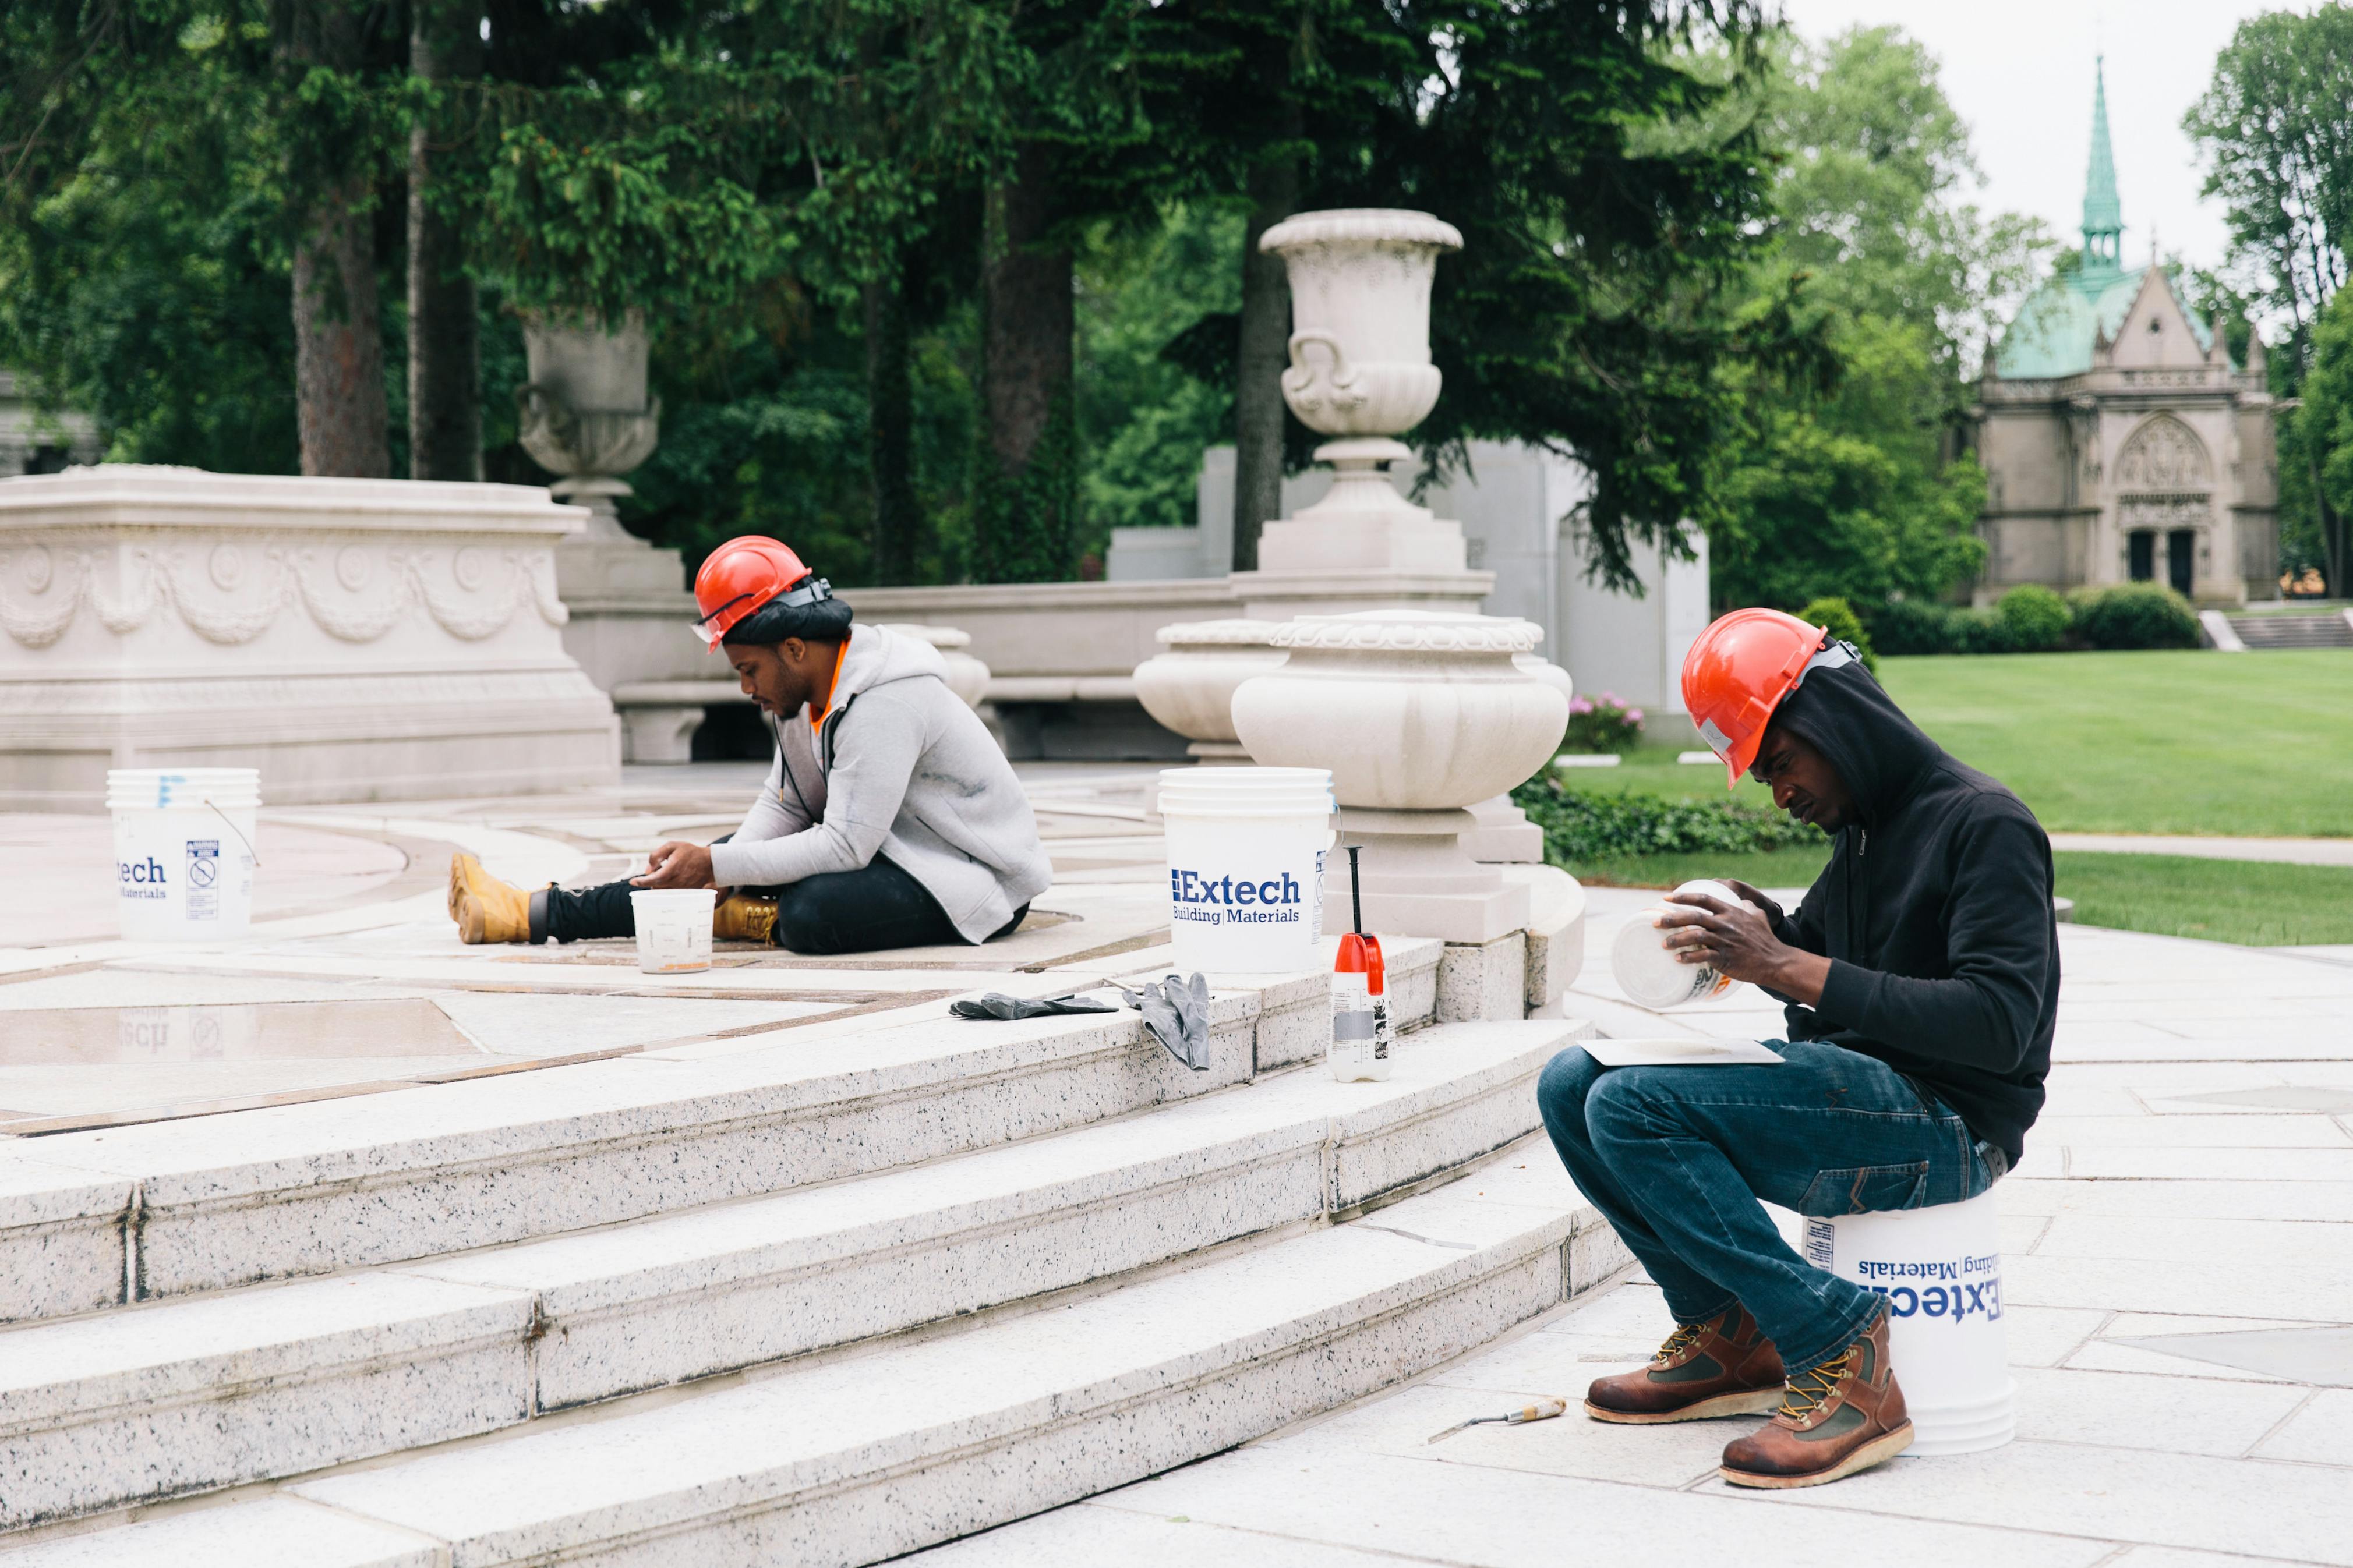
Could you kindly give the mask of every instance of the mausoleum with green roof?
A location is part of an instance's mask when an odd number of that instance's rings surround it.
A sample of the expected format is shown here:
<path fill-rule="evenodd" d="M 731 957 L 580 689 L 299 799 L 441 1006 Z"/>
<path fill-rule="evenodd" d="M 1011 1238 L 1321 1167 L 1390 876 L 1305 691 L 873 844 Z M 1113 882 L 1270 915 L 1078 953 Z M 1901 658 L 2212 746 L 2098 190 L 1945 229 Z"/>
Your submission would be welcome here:
<path fill-rule="evenodd" d="M 2192 318 L 2163 266 L 2124 267 L 2122 214 L 2106 110 L 2103 67 L 2097 68 L 2079 261 L 2057 272 L 2025 300 L 1989 355 L 1972 416 L 1975 450 L 1989 477 L 1988 505 L 1980 524 L 1989 557 L 1975 596 L 1986 603 L 2022 582 L 2064 588 L 2138 579 L 2168 582 L 2203 604 L 2232 604 L 2277 593 L 2276 468 L 2272 412 L 2260 340 L 2252 338 L 2245 363 L 2233 362 L 2215 324 Z"/>

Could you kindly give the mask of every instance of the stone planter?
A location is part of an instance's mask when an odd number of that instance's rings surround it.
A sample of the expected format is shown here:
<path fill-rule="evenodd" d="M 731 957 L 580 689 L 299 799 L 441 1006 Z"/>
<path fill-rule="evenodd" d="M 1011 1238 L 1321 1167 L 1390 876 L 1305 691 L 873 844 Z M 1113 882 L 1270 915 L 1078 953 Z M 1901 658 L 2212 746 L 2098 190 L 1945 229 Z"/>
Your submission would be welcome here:
<path fill-rule="evenodd" d="M 1206 762 L 1249 762 L 1250 754 L 1240 743 L 1232 715 L 1233 694 L 1244 681 L 1282 667 L 1288 656 L 1270 642 L 1281 622 L 1233 618 L 1205 622 L 1176 624 L 1161 627 L 1155 636 L 1166 651 L 1134 668 L 1135 694 L 1148 713 L 1162 725 L 1187 738 L 1189 753 Z"/>
<path fill-rule="evenodd" d="M 1428 348 L 1430 300 L 1436 258 L 1462 244 L 1455 228 L 1425 213 L 1386 209 L 1348 209 L 1299 214 L 1265 232 L 1260 248 L 1282 258 L 1290 281 L 1294 327 L 1281 385 L 1287 404 L 1304 425 L 1332 437 L 1314 455 L 1335 469 L 1331 491 L 1297 515 L 1269 523 L 1259 543 L 1259 571 L 1236 577 L 1237 591 L 1254 614 L 1279 616 L 1313 605 L 1338 610 L 1428 604 L 1472 608 L 1488 590 L 1493 576 L 1469 571 L 1461 528 L 1398 496 L 1383 473 L 1387 465 L 1414 456 L 1396 437 L 1423 420 L 1436 402 L 1442 380 Z"/>
<path fill-rule="evenodd" d="M 1429 306 L 1437 254 L 1461 247 L 1460 231 L 1425 213 L 1388 209 L 1340 209 L 1298 215 L 1265 232 L 1260 249 L 1283 258 L 1289 279 L 1294 328 L 1288 345 L 1292 364 L 1281 379 L 1286 403 L 1309 428 L 1335 437 L 1391 437 L 1416 426 L 1434 407 L 1442 381 L 1429 351 Z"/>
<path fill-rule="evenodd" d="M 620 477 L 650 458 L 659 439 L 659 401 L 647 394 L 649 340 L 643 317 L 634 311 L 618 330 L 607 331 L 601 325 L 555 321 L 532 314 L 524 318 L 523 331 L 530 382 L 517 390 L 520 442 L 536 463 L 560 477 L 550 493 L 586 503 L 592 510 L 591 542 L 629 539 L 618 524 L 613 500 L 631 492 Z"/>
<path fill-rule="evenodd" d="M 1542 634 L 1530 623 L 1447 613 L 1406 610 L 1304 617 L 1282 625 L 1271 641 L 1291 655 L 1282 668 L 1245 681 L 1232 699 L 1234 727 L 1253 759 L 1263 765 L 1331 768 L 1347 840 L 1363 843 L 1366 920 L 1377 929 L 1466 943 L 1485 943 L 1527 925 L 1528 892 L 1472 858 L 1461 837 L 1478 826 L 1466 808 L 1506 791 L 1543 766 L 1567 723 L 1567 700 L 1553 685 L 1533 679 L 1513 660 L 1533 650 Z"/>

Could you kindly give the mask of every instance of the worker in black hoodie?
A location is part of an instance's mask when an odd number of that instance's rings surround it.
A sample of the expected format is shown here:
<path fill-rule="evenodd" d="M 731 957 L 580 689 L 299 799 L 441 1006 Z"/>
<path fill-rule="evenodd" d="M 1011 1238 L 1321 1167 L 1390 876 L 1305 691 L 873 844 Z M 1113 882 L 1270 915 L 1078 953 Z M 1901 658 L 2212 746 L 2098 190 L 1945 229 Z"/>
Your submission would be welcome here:
<path fill-rule="evenodd" d="M 1759 1199 L 1813 1216 L 1906 1208 L 1974 1198 L 2014 1165 L 2043 1100 L 2060 979 L 2048 839 L 2028 809 L 2002 784 L 1951 758 L 1905 716 L 1845 644 L 1778 612 L 1746 610 L 1722 618 L 1695 645 L 1683 670 L 1685 704 L 1736 781 L 1744 768 L 1773 789 L 1777 805 L 1834 837 L 1833 857 L 1794 914 L 1738 881 L 1739 903 L 1691 896 L 1659 921 L 1682 959 L 1758 984 L 1788 1005 L 1781 1065 L 1603 1069 L 1579 1047 L 1557 1057 L 1540 1079 L 1539 1106 L 1564 1163 L 1660 1284 L 1679 1325 L 1646 1369 L 1594 1382 L 1585 1407 L 1596 1419 L 1644 1425 L 1772 1410 L 1774 1420 L 1726 1447 L 1721 1475 L 1745 1487 L 1798 1487 L 1834 1480 L 1901 1452 L 1913 1432 L 1887 1358 L 1890 1310 L 1923 1310 L 1924 1291 L 1874 1292 L 1808 1264 L 1783 1241 Z M 1999 1291 L 1978 1290 L 1948 1310 L 2000 1312 Z"/>

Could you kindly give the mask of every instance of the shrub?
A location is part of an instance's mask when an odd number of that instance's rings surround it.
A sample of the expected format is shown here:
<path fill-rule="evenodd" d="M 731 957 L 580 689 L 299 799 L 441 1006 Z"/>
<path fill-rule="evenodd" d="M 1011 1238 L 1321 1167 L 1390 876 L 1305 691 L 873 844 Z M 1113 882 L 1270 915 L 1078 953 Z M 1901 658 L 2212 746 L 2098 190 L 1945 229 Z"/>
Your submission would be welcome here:
<path fill-rule="evenodd" d="M 2154 583 L 2134 583 L 2077 592 L 2073 603 L 2074 627 L 2090 647 L 2104 649 L 2195 647 L 2199 640 L 2199 621 L 2190 602 L 2170 587 Z"/>
<path fill-rule="evenodd" d="M 1876 673 L 1876 658 L 1873 644 L 1860 618 L 1846 598 L 1832 595 L 1815 598 L 1798 613 L 1798 617 L 1810 625 L 1823 626 L 1833 638 L 1853 644 L 1860 653 L 1865 667 Z"/>
<path fill-rule="evenodd" d="M 1641 709 L 1629 706 L 1613 693 L 1605 692 L 1596 700 L 1578 695 L 1570 700 L 1570 715 L 1562 749 L 1569 752 L 1624 752 L 1632 750 L 1641 737 L 1644 714 Z"/>
<path fill-rule="evenodd" d="M 1638 793 L 1587 792 L 1563 787 L 1556 779 L 1538 777 L 1514 789 L 1514 799 L 1545 832 L 1547 858 L 1557 865 L 1648 854 L 1708 852 L 1748 853 L 1822 842 L 1819 829 L 1796 822 L 1778 811 L 1727 800 L 1703 802 L 1670 801 Z"/>
<path fill-rule="evenodd" d="M 1940 604 L 1907 599 L 1892 599 L 1872 606 L 1870 625 L 1876 650 L 1894 656 L 1946 655 L 1968 652 L 1968 614 Z"/>
<path fill-rule="evenodd" d="M 1996 604 L 1993 618 L 2011 650 L 2021 652 L 2048 652 L 2062 647 L 2073 619 L 2068 604 L 2056 591 L 2038 584 L 2025 584 L 2011 589 Z"/>

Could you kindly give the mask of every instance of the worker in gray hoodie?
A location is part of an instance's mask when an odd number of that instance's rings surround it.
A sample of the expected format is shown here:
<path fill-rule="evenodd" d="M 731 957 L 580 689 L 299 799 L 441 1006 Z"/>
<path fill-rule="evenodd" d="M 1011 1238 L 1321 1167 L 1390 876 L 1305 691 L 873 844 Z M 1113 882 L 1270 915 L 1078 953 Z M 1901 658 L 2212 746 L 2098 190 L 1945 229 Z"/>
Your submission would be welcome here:
<path fill-rule="evenodd" d="M 778 541 L 744 536 L 720 547 L 697 574 L 698 625 L 712 648 L 724 648 L 746 694 L 767 716 L 777 739 L 775 759 L 760 795 L 733 836 L 709 846 L 677 840 L 659 845 L 641 877 L 577 891 L 554 887 L 527 892 L 491 878 L 470 855 L 453 860 L 448 907 L 467 943 L 633 936 L 632 889 L 727 889 L 714 913 L 714 936 L 772 942 L 801 953 L 831 954 L 983 941 L 1012 932 L 1052 876 L 1029 804 L 1001 752 L 973 711 L 944 685 L 943 659 L 928 643 L 853 622 L 851 609 Z"/>

